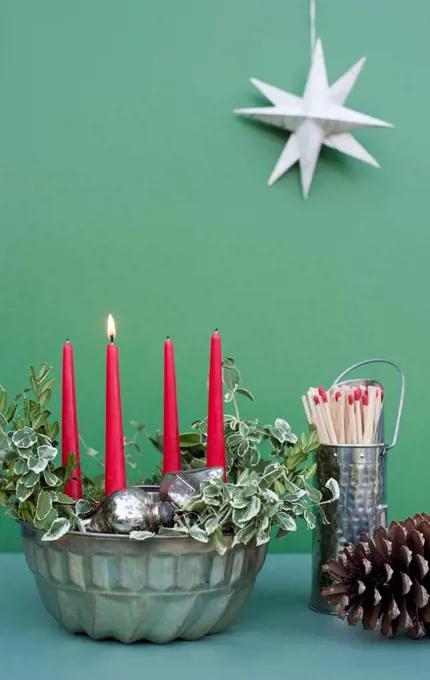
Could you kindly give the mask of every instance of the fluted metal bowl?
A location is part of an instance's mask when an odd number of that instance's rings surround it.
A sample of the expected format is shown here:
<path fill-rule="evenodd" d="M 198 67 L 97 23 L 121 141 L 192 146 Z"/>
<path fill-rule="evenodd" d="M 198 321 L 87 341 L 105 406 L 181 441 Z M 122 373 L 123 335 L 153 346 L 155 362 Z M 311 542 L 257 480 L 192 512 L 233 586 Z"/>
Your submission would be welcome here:
<path fill-rule="evenodd" d="M 156 643 L 166 643 L 175 639 L 194 640 L 206 635 L 222 632 L 237 618 L 252 592 L 255 580 L 264 563 L 268 545 L 235 546 L 222 557 L 208 544 L 204 544 L 187 537 L 161 536 L 141 542 L 131 540 L 127 536 L 70 532 L 56 542 L 42 542 L 42 532 L 28 524 L 20 523 L 26 560 L 35 577 L 40 596 L 49 613 L 71 633 L 84 633 L 96 640 L 111 638 L 124 643 L 146 640 Z"/>

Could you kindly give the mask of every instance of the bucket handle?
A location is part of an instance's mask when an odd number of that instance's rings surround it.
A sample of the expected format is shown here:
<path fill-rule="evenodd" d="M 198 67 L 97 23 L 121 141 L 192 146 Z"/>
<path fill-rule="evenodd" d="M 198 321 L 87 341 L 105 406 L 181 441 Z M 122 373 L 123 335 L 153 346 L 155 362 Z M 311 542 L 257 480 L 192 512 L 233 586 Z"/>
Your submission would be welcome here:
<path fill-rule="evenodd" d="M 370 364 L 379 363 L 389 364 L 395 368 L 399 374 L 401 382 L 400 397 L 394 429 L 392 441 L 390 445 L 386 447 L 386 452 L 396 445 L 400 423 L 404 400 L 405 386 L 405 377 L 402 370 L 398 364 L 391 360 L 379 358 L 371 359 L 362 361 L 353 365 L 340 374 L 333 383 L 332 387 L 339 383 L 345 376 L 359 367 Z"/>

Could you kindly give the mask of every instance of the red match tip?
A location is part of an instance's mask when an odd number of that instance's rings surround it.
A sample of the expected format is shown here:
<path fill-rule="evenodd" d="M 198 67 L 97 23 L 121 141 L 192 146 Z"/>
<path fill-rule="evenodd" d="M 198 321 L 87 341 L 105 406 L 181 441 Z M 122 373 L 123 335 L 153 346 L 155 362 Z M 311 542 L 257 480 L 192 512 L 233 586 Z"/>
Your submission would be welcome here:
<path fill-rule="evenodd" d="M 357 387 L 354 392 L 354 397 L 356 401 L 358 401 L 360 400 L 362 395 L 362 391 L 360 387 Z"/>
<path fill-rule="evenodd" d="M 328 402 L 328 398 L 327 393 L 324 392 L 323 396 L 322 394 L 322 400 L 325 404 L 326 403 Z"/>
<path fill-rule="evenodd" d="M 316 395 L 314 395 L 313 398 L 315 405 L 318 405 L 319 403 L 319 397 Z"/>
<path fill-rule="evenodd" d="M 348 401 L 349 405 L 351 405 L 352 406 L 354 402 L 354 398 L 352 394 L 349 394 L 348 397 Z"/>
<path fill-rule="evenodd" d="M 341 393 L 342 392 L 338 391 L 335 393 L 335 397 L 336 401 L 340 401 L 339 400 L 341 397 Z"/>
<path fill-rule="evenodd" d="M 322 399 L 324 397 L 325 393 L 325 391 L 323 387 L 321 386 L 319 387 L 318 388 L 318 392 Z"/>
<path fill-rule="evenodd" d="M 362 399 L 363 406 L 368 406 L 368 394 L 364 393 Z"/>

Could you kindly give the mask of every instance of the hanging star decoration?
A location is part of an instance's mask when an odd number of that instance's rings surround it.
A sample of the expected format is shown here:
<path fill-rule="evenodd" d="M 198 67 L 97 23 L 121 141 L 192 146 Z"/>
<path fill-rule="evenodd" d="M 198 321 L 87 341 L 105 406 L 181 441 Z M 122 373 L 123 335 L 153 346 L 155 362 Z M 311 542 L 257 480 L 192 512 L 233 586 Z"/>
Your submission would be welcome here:
<path fill-rule="evenodd" d="M 372 127 L 393 127 L 391 124 L 345 107 L 344 103 L 349 95 L 364 64 L 365 58 L 360 60 L 333 84 L 329 87 L 322 43 L 318 40 L 315 46 L 310 70 L 303 97 L 299 97 L 253 78 L 250 80 L 273 105 L 272 107 L 263 107 L 236 109 L 234 113 L 289 131 L 291 134 L 268 181 L 268 186 L 272 185 L 298 161 L 300 166 L 301 180 L 304 198 L 308 196 L 322 145 L 351 156 L 376 167 L 380 167 L 378 163 L 348 131 Z"/>

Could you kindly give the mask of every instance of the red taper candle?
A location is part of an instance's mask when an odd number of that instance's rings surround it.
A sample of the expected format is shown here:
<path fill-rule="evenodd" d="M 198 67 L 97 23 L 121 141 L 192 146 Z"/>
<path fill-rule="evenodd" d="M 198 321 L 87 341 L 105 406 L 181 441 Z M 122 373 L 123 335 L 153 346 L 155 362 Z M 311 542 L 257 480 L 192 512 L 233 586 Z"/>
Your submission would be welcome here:
<path fill-rule="evenodd" d="M 167 337 L 164 346 L 164 416 L 163 439 L 163 474 L 170 472 L 175 472 L 181 470 L 181 461 L 179 439 L 178 412 L 177 401 L 174 350 L 173 342 Z"/>
<path fill-rule="evenodd" d="M 77 466 L 73 472 L 71 478 L 65 486 L 65 493 L 75 500 L 82 498 L 82 489 L 80 463 L 79 445 L 76 402 L 74 369 L 73 348 L 68 339 L 63 348 L 62 381 L 62 464 L 66 467 L 70 454 L 74 454 L 76 458 Z"/>
<path fill-rule="evenodd" d="M 109 314 L 108 323 L 108 335 L 110 342 L 107 347 L 106 380 L 106 446 L 105 469 L 105 496 L 126 488 L 125 460 L 121 403 L 118 352 L 118 347 L 114 344 L 115 336 L 115 326 L 113 318 Z"/>
<path fill-rule="evenodd" d="M 226 481 L 226 462 L 224 432 L 223 401 L 222 358 L 221 337 L 216 329 L 211 338 L 210 363 L 209 385 L 208 408 L 207 458 L 207 467 L 217 467 L 222 466 L 224 469 L 224 481 Z"/>

